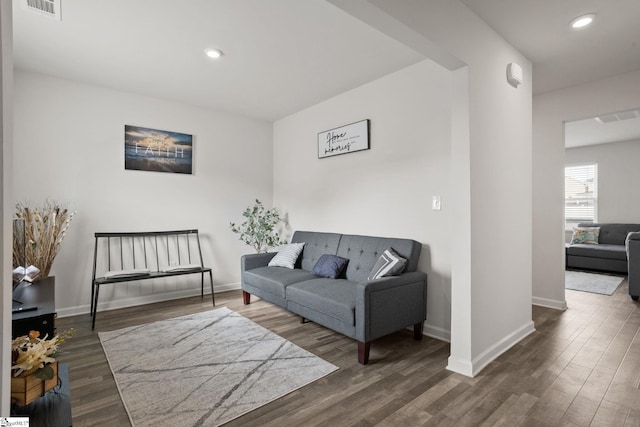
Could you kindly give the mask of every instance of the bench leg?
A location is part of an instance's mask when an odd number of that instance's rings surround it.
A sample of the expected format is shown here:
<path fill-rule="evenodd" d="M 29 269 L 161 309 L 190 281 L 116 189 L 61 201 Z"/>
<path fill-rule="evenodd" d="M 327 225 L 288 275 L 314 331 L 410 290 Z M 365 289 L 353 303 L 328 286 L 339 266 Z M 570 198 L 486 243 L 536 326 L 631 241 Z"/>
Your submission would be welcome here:
<path fill-rule="evenodd" d="M 214 288 L 212 275 L 212 271 L 209 271 L 210 279 L 211 292 L 212 302 L 212 303 L 215 308 L 215 303 Z"/>
<path fill-rule="evenodd" d="M 243 290 L 242 292 L 243 302 L 244 305 L 248 305 L 250 304 L 250 300 L 251 294 Z"/>
<path fill-rule="evenodd" d="M 367 364 L 369 360 L 370 346 L 370 342 L 362 343 L 364 342 L 357 342 L 358 348 L 358 362 L 363 365 Z"/>
<path fill-rule="evenodd" d="M 205 272 L 201 273 L 201 299 L 203 299 L 204 293 L 204 276 Z"/>
<path fill-rule="evenodd" d="M 414 331 L 413 338 L 416 340 L 421 340 L 423 336 L 424 322 L 424 321 L 413 325 L 415 326 L 414 327 Z"/>
<path fill-rule="evenodd" d="M 93 318 L 94 299 L 95 289 L 95 283 L 92 282 L 91 299 L 91 308 L 90 313 L 91 311 L 91 315 Z"/>
<path fill-rule="evenodd" d="M 94 331 L 97 314 L 97 307 L 99 291 L 99 285 L 95 285 L 95 300 L 93 301 L 92 310 L 92 331 L 93 329 Z"/>

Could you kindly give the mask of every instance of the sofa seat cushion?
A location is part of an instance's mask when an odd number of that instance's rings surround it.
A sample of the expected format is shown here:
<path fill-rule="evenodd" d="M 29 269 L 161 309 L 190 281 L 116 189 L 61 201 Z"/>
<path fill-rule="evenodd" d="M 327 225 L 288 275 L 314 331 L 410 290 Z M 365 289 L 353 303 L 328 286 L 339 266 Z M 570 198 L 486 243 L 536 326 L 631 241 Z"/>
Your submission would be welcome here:
<path fill-rule="evenodd" d="M 327 315 L 350 325 L 355 325 L 355 315 L 356 283 L 343 279 L 316 278 L 288 286 L 286 290 L 287 300 Z"/>
<path fill-rule="evenodd" d="M 625 261 L 627 258 L 626 253 L 626 249 L 624 245 L 600 244 L 596 245 L 590 244 L 576 244 L 567 246 L 566 251 L 567 255 L 572 256 L 578 256 L 600 258 L 621 260 Z"/>
<path fill-rule="evenodd" d="M 285 288 L 293 283 L 304 281 L 318 277 L 309 272 L 299 269 L 290 269 L 283 267 L 273 267 L 265 266 L 243 272 L 243 281 L 252 286 L 262 289 L 266 292 L 284 299 L 285 297 Z"/>

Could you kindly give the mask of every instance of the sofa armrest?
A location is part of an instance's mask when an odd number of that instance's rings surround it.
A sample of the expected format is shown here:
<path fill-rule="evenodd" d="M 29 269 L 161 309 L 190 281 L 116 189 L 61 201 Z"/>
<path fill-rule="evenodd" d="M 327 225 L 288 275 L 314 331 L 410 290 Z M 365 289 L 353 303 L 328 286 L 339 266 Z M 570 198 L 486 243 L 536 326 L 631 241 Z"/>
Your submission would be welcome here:
<path fill-rule="evenodd" d="M 629 232 L 627 236 L 627 240 L 640 240 L 640 232 Z"/>
<path fill-rule="evenodd" d="M 266 253 L 249 254 L 241 256 L 241 272 L 261 267 L 267 266 L 270 261 L 278 252 L 268 252 Z"/>
<path fill-rule="evenodd" d="M 356 340 L 363 342 L 367 342 L 396 331 L 422 322 L 426 319 L 427 288 L 427 274 L 417 271 L 389 277 L 358 283 L 356 291 L 355 313 L 356 321 Z"/>
<path fill-rule="evenodd" d="M 627 235 L 626 244 L 628 271 L 629 294 L 635 299 L 640 297 L 640 232 L 632 232 Z"/>
<path fill-rule="evenodd" d="M 630 249 L 632 246 L 637 248 L 640 243 L 640 232 L 629 232 L 625 240 L 625 246 L 627 258 L 629 260 L 631 256 Z M 636 258 L 640 258 L 640 252 L 635 252 L 634 254 Z M 636 259 L 636 264 L 638 261 Z"/>
<path fill-rule="evenodd" d="M 627 235 L 627 240 L 640 240 L 640 231 L 630 231 Z"/>

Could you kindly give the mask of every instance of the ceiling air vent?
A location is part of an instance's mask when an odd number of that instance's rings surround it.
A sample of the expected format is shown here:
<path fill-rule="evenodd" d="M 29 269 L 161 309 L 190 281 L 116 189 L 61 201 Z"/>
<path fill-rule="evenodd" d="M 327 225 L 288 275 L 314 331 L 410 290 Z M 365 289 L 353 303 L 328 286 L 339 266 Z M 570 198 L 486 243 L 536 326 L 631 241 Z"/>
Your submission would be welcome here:
<path fill-rule="evenodd" d="M 626 120 L 635 119 L 640 117 L 640 111 L 633 110 L 629 110 L 616 113 L 604 115 L 595 118 L 597 121 L 603 124 L 608 123 Z"/>
<path fill-rule="evenodd" d="M 30 11 L 49 18 L 61 21 L 61 0 L 21 0 L 23 7 Z"/>

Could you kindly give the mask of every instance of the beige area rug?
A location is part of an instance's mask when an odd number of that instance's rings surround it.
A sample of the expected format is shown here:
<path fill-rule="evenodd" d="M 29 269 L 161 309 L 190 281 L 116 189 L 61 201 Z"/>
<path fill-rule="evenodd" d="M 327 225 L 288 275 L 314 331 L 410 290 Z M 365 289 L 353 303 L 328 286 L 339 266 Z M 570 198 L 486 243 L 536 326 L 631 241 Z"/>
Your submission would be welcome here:
<path fill-rule="evenodd" d="M 234 312 L 225 308 L 98 334 L 133 426 L 218 426 L 321 378 L 338 369 L 333 365 Z"/>
<path fill-rule="evenodd" d="M 566 270 L 565 273 L 565 288 L 579 291 L 588 292 L 606 295 L 612 295 L 623 281 L 625 277 L 603 274 L 599 274 L 577 271 Z"/>

